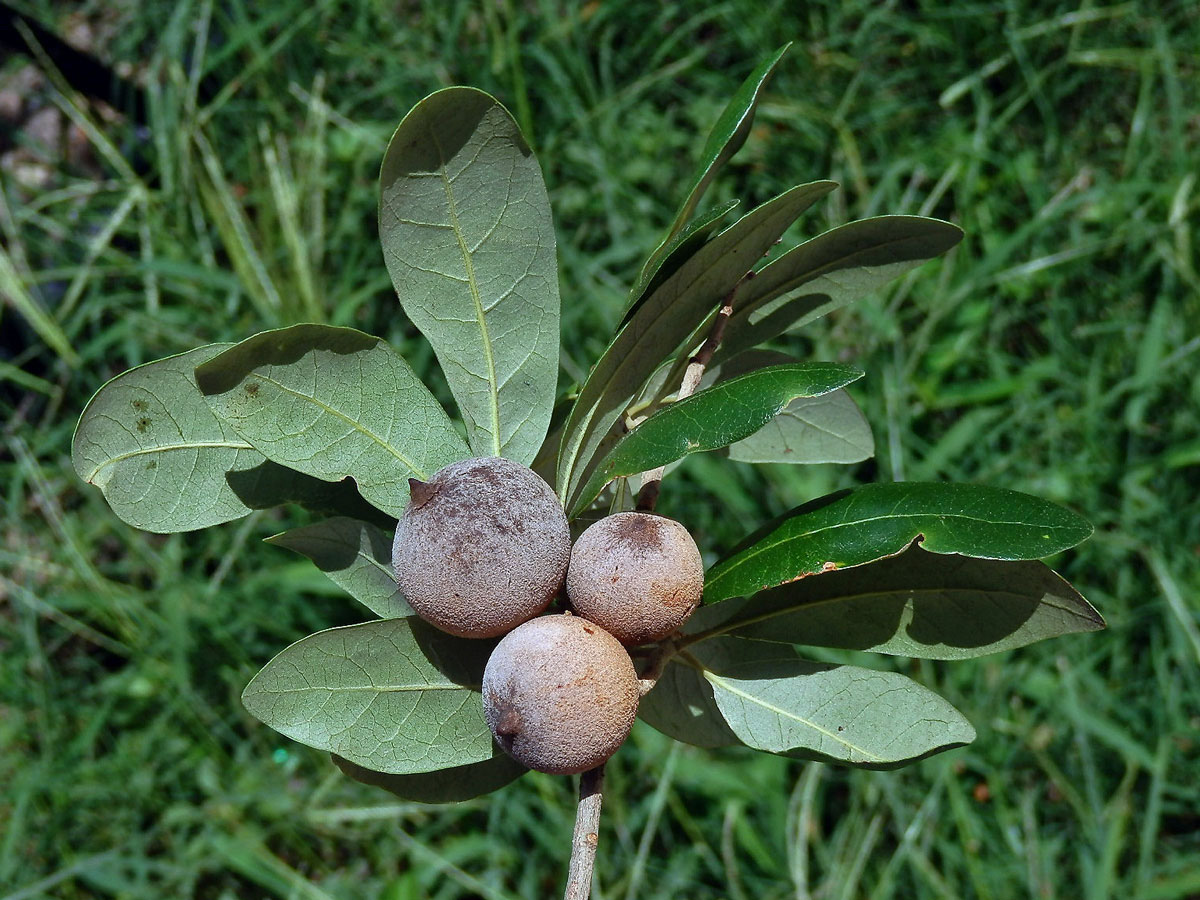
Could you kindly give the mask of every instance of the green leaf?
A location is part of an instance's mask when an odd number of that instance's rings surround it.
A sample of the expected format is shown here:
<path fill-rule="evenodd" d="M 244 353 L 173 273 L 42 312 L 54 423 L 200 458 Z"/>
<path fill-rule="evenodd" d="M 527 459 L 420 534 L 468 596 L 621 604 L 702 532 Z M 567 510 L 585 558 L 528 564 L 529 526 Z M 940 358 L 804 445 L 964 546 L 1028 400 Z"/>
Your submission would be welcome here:
<path fill-rule="evenodd" d="M 963 238 L 961 228 L 940 220 L 913 216 L 884 216 L 852 222 L 829 231 L 795 247 L 761 269 L 747 286 L 726 329 L 720 354 L 724 359 L 800 326 L 875 291 L 888 282 L 956 245 Z"/>
<path fill-rule="evenodd" d="M 492 758 L 493 740 L 483 715 L 480 687 L 483 668 L 494 642 L 459 639 L 443 633 L 414 617 L 376 621 L 317 632 L 284 649 L 259 672 L 242 693 L 243 704 L 252 715 L 279 732 L 309 746 L 336 754 L 355 764 L 384 774 L 411 774 L 466 765 Z"/>
<path fill-rule="evenodd" d="M 809 206 L 836 186 L 832 181 L 798 186 L 756 208 L 714 237 L 672 274 L 640 307 L 603 354 L 585 383 L 566 423 L 559 458 L 557 488 L 564 501 L 573 499 L 623 412 L 664 360 L 674 355 L 747 274 L 781 234 Z"/>
<path fill-rule="evenodd" d="M 409 501 L 408 477 L 426 480 L 437 470 L 470 454 L 442 408 L 405 362 L 386 342 L 352 329 L 306 324 L 257 334 L 196 367 L 196 381 L 213 411 L 259 452 L 275 462 L 328 482 L 352 476 L 364 498 L 397 519 Z"/>
<path fill-rule="evenodd" d="M 897 555 L 849 569 L 814 575 L 744 598 L 702 608 L 687 622 L 686 633 L 713 636 L 727 634 L 758 640 L 867 651 L 931 659 L 967 659 L 1016 648 L 1051 637 L 1103 629 L 1104 619 L 1075 589 L 1041 562 L 995 560 L 930 553 L 914 545 Z"/>
<path fill-rule="evenodd" d="M 487 794 L 507 785 L 525 773 L 526 769 L 497 748 L 494 756 L 484 761 L 425 773 L 402 775 L 382 773 L 362 767 L 334 754 L 331 759 L 343 773 L 360 783 L 381 788 L 404 800 L 426 803 L 444 803 L 459 802 Z"/>
<path fill-rule="evenodd" d="M 730 445 L 728 457 L 739 462 L 805 464 L 859 462 L 874 455 L 874 441 L 870 426 L 852 397 L 843 389 L 815 398 L 799 398 L 793 401 L 766 425 L 752 436 Z"/>
<path fill-rule="evenodd" d="M 798 508 L 747 541 L 746 545 L 715 565 L 706 577 L 705 602 L 712 603 L 738 596 L 747 596 L 815 573 L 867 563 L 899 552 L 916 538 L 927 551 L 1009 560 L 1039 559 L 1073 546 L 1091 535 L 1092 526 L 1075 513 L 1043 499 L 1000 488 L 970 484 L 892 483 L 870 485 L 834 494 Z"/>
<path fill-rule="evenodd" d="M 911 762 L 933 753 L 970 743 L 976 734 L 969 722 L 942 697 L 898 673 L 810 662 L 799 659 L 764 659 L 757 653 L 713 671 L 693 654 L 691 660 L 712 687 L 715 702 L 730 729 L 747 747 L 870 768 L 889 768 Z"/>
<path fill-rule="evenodd" d="M 239 518 L 257 508 L 250 488 L 261 483 L 257 474 L 246 477 L 239 492 L 229 481 L 230 472 L 250 472 L 265 465 L 265 458 L 209 409 L 195 383 L 193 368 L 223 351 L 229 344 L 212 344 L 131 369 L 108 382 L 88 401 L 71 442 L 73 465 L 80 478 L 99 487 L 115 513 L 127 523 L 152 532 L 165 533 L 197 529 Z M 278 469 L 271 468 L 278 488 Z"/>
<path fill-rule="evenodd" d="M 432 344 L 467 427 L 468 438 L 475 456 L 505 456 L 528 466 L 545 437 L 555 396 L 559 356 L 559 294 L 554 232 L 548 198 L 539 165 L 511 115 L 492 96 L 471 87 L 449 87 L 425 98 L 401 121 L 386 150 L 380 177 L 379 231 L 387 266 L 404 311 Z"/>
<path fill-rule="evenodd" d="M 710 238 L 716 228 L 733 209 L 739 205 L 739 200 L 733 200 L 722 206 L 708 211 L 695 218 L 657 250 L 655 255 L 648 260 L 637 282 L 630 291 L 620 324 L 627 322 L 645 298 L 651 294 Z"/>
<path fill-rule="evenodd" d="M 854 463 L 870 457 L 874 454 L 874 442 L 870 426 L 854 401 L 845 390 L 838 390 L 816 397 L 795 399 L 761 429 L 749 437 L 729 445 L 727 456 L 733 460 L 751 463 L 813 464 L 818 463 Z M 705 386 L 771 365 L 794 363 L 795 359 L 787 354 L 771 350 L 749 350 L 709 367 L 700 385 Z"/>
<path fill-rule="evenodd" d="M 702 674 L 707 668 L 720 673 L 739 661 L 752 658 L 767 661 L 796 658 L 795 649 L 771 643 L 716 637 L 695 645 L 690 648 L 691 665 L 678 655 L 671 657 L 654 687 L 640 700 L 638 716 L 656 729 L 670 737 L 693 745 L 708 748 L 743 744 L 725 721 L 715 701 L 711 684 Z"/>
<path fill-rule="evenodd" d="M 382 619 L 414 615 L 413 611 L 397 587 L 391 563 L 392 534 L 367 522 L 343 517 L 336 517 L 271 536 L 267 542 L 296 551 L 312 560 L 332 581 Z"/>
<path fill-rule="evenodd" d="M 795 398 L 819 396 L 838 389 L 862 376 L 863 372 L 848 366 L 830 363 L 793 363 L 763 369 L 724 381 L 659 410 L 622 439 L 596 468 L 573 505 L 571 515 L 576 515 L 590 504 L 610 480 L 665 465 L 692 453 L 719 449 L 753 434 L 769 422 Z"/>
<path fill-rule="evenodd" d="M 750 132 L 758 102 L 766 83 L 791 45 L 790 41 L 758 65 L 734 94 L 706 139 L 699 164 L 691 179 L 692 186 L 669 231 L 668 240 L 681 231 L 691 216 L 704 192 L 722 166 L 743 146 Z M 651 264 L 663 248 L 651 256 Z"/>

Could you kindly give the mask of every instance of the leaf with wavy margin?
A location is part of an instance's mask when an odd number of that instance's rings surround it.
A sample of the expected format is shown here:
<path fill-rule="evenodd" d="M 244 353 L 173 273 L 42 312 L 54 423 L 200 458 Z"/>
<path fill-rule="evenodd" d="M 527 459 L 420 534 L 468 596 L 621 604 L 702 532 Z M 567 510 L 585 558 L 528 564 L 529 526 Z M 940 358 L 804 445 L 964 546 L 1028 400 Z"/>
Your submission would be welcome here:
<path fill-rule="evenodd" d="M 527 465 L 533 461 L 548 428 L 558 377 L 560 305 L 554 231 L 548 197 L 538 163 L 511 115 L 495 98 L 472 87 L 450 87 L 427 96 L 404 117 L 387 147 L 380 175 L 379 228 L 386 264 L 404 311 L 432 345 L 467 427 L 468 438 L 475 456 L 503 456 Z"/>
<path fill-rule="evenodd" d="M 752 435 L 729 446 L 726 455 L 736 461 L 754 463 L 815 464 L 820 463 L 854 463 L 870 457 L 874 452 L 874 441 L 870 426 L 852 397 L 843 389 L 815 397 L 794 399 L 768 423 Z M 703 387 L 772 365 L 797 363 L 795 358 L 779 351 L 752 349 L 709 366 L 700 382 Z"/>

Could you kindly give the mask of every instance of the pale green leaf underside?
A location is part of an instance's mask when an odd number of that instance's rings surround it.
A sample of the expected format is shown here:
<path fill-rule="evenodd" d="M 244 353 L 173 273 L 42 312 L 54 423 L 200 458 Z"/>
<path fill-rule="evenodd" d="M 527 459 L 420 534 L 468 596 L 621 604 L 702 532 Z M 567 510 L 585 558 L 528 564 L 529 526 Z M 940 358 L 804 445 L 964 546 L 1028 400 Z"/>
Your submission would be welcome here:
<path fill-rule="evenodd" d="M 730 445 L 728 455 L 730 459 L 750 463 L 786 463 L 790 464 L 855 463 L 874 455 L 874 440 L 870 425 L 853 399 L 846 390 L 840 389 L 819 397 L 795 399 L 770 422 L 752 436 Z"/>
<path fill-rule="evenodd" d="M 755 463 L 814 464 L 821 463 L 854 463 L 870 457 L 874 454 L 874 440 L 869 423 L 847 391 L 840 389 L 817 397 L 803 397 L 793 400 L 773 419 L 753 435 L 730 445 L 726 455 L 737 461 Z M 708 368 L 700 384 L 704 387 L 770 366 L 797 362 L 796 358 L 774 350 L 751 349 L 715 363 Z"/>
<path fill-rule="evenodd" d="M 364 498 L 393 517 L 400 517 L 409 500 L 408 478 L 426 479 L 443 466 L 468 456 L 469 451 L 442 408 L 405 362 L 385 341 L 351 329 L 317 325 L 300 325 L 259 334 L 223 352 L 195 370 L 197 381 L 213 411 L 246 441 L 270 460 L 328 482 L 352 476 Z"/>
<path fill-rule="evenodd" d="M 794 648 L 773 643 L 716 637 L 691 647 L 691 656 L 696 665 L 690 665 L 680 656 L 673 657 L 652 689 L 640 700 L 638 716 L 660 732 L 683 742 L 706 748 L 741 745 L 741 741 L 725 721 L 714 699 L 713 687 L 702 675 L 705 670 L 724 672 L 732 666 L 753 660 L 785 664 L 795 661 L 797 656 Z"/>
<path fill-rule="evenodd" d="M 84 409 L 72 443 L 73 464 L 80 478 L 99 487 L 115 513 L 125 522 L 146 530 L 163 533 L 193 530 L 239 518 L 253 509 L 228 481 L 228 472 L 247 472 L 264 463 L 265 458 L 209 409 L 196 385 L 193 374 L 194 367 L 216 355 L 230 345 L 213 344 L 140 366 L 112 379 L 97 392 Z"/>
<path fill-rule="evenodd" d="M 969 743 L 976 736 L 973 727 L 946 700 L 903 675 L 848 666 L 825 665 L 797 659 L 789 662 L 748 661 L 719 672 L 704 669 L 703 676 L 712 687 L 715 701 L 731 731 L 746 745 L 765 751 L 799 753 L 854 765 L 888 767 L 915 760 L 934 752 Z"/>
<path fill-rule="evenodd" d="M 344 517 L 335 517 L 297 528 L 269 537 L 267 542 L 298 552 L 312 560 L 328 578 L 382 619 L 414 615 L 413 611 L 397 587 L 391 563 L 392 534 L 370 523 Z"/>
<path fill-rule="evenodd" d="M 557 483 L 560 496 L 572 504 L 592 470 L 614 425 L 664 361 L 672 357 L 786 229 L 800 214 L 837 185 L 829 181 L 797 186 L 746 214 L 703 246 L 645 300 L 603 354 L 586 381 L 566 423 L 560 452 Z"/>
<path fill-rule="evenodd" d="M 1104 619 L 1074 588 L 1040 561 L 1002 561 L 927 552 L 914 544 L 898 555 L 857 567 L 815 575 L 748 597 L 698 609 L 684 630 L 690 634 L 730 634 L 757 640 L 866 651 L 930 659 L 967 659 L 1021 647 L 1043 639 L 1104 628 Z"/>
<path fill-rule="evenodd" d="M 453 638 L 412 617 L 377 621 L 318 632 L 284 649 L 255 676 L 243 693 L 243 703 L 251 714 L 277 731 L 308 746 L 334 753 L 360 766 L 382 773 L 411 774 L 481 762 L 493 756 L 493 739 L 483 716 L 479 679 L 492 643 Z"/>
<path fill-rule="evenodd" d="M 477 456 L 504 456 L 527 465 L 532 462 L 547 432 L 557 384 L 560 306 L 553 225 L 547 193 L 538 164 L 510 114 L 492 96 L 471 87 L 451 87 L 427 96 L 404 118 L 391 140 L 381 166 L 379 228 L 386 264 L 404 311 L 432 345 L 466 424 L 471 448 Z"/>

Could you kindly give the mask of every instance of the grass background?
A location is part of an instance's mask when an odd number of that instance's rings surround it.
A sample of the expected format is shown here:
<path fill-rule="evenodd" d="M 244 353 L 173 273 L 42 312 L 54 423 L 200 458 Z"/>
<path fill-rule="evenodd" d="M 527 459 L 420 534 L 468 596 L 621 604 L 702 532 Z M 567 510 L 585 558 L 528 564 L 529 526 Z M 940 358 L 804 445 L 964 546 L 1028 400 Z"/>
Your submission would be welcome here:
<path fill-rule="evenodd" d="M 855 480 L 960 479 L 1030 491 L 1072 506 L 1097 524 L 1095 538 L 1051 562 L 1105 614 L 1110 628 L 964 664 L 912 663 L 910 672 L 962 708 L 980 732 L 974 745 L 893 773 L 855 772 L 731 750 L 712 753 L 674 745 L 641 724 L 609 768 L 597 898 L 1183 898 L 1200 896 L 1200 504 L 1200 281 L 1196 263 L 1200 202 L 1200 8 L 1188 2 L 911 2 L 522 2 L 123 2 L 22 6 L 60 34 L 89 25 L 94 51 L 146 87 L 142 123 L 113 115 L 47 82 L 26 103 L 59 110 L 68 133 L 51 148 L 18 123 L 2 137 L 24 163 L 0 168 L 3 531 L 0 553 L 0 898 L 522 898 L 561 892 L 574 801 L 572 779 L 532 775 L 490 797 L 451 807 L 421 807 L 346 781 L 324 758 L 261 727 L 240 709 L 240 688 L 276 650 L 307 632 L 357 619 L 355 608 L 305 562 L 259 542 L 295 519 L 272 512 L 192 535 L 149 536 L 122 525 L 69 467 L 70 432 L 91 391 L 130 364 L 314 317 L 385 335 L 436 385 L 431 356 L 395 303 L 375 235 L 376 172 L 389 133 L 414 101 L 446 83 L 472 83 L 496 94 L 523 123 L 544 168 L 560 237 L 565 385 L 584 374 L 618 319 L 625 289 L 672 214 L 703 137 L 740 79 L 774 47 L 795 40 L 761 108 L 752 138 L 713 192 L 758 203 L 794 183 L 832 176 L 843 189 L 799 224 L 789 241 L 871 213 L 930 213 L 960 222 L 968 237 L 952 254 L 789 340 L 796 352 L 855 361 L 869 373 L 854 389 L 876 429 L 877 459 L 857 467 L 753 467 L 694 456 L 666 481 L 660 511 L 688 522 L 707 550 L 727 546 L 768 515 Z"/>

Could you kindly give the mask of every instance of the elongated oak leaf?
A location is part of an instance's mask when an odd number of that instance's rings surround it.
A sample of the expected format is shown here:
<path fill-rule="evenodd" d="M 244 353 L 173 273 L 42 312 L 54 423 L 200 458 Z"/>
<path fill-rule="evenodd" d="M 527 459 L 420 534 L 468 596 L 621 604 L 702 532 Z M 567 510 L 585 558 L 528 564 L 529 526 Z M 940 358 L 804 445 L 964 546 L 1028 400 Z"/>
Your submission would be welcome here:
<path fill-rule="evenodd" d="M 829 363 L 792 363 L 766 368 L 724 381 L 661 409 L 620 440 L 596 468 L 572 509 L 574 515 L 590 504 L 608 481 L 665 465 L 692 453 L 718 449 L 754 434 L 798 397 L 816 397 L 833 391 L 862 376 L 861 371 L 845 365 Z"/>
<path fill-rule="evenodd" d="M 1092 526 L 1076 514 L 1050 501 L 1006 489 L 971 484 L 893 483 L 867 485 L 806 504 L 763 529 L 743 546 L 711 568 L 706 577 L 705 602 L 712 603 L 738 596 L 747 596 L 820 572 L 864 564 L 902 551 L 915 538 L 928 551 L 996 559 L 1027 560 L 1043 558 L 1077 544 L 1091 535 Z"/>
<path fill-rule="evenodd" d="M 834 463 L 854 463 L 874 455 L 874 440 L 870 426 L 856 403 L 846 390 L 839 390 L 815 397 L 801 397 L 792 401 L 769 422 L 752 435 L 728 446 L 727 457 L 741 462 L 799 464 Z M 752 349 L 711 365 L 700 382 L 703 387 L 772 365 L 795 363 L 796 359 L 787 354 L 771 350 Z"/>
<path fill-rule="evenodd" d="M 723 360 L 868 295 L 918 265 L 947 251 L 961 240 L 963 232 L 957 226 L 940 220 L 913 216 L 881 216 L 848 223 L 804 242 L 763 267 L 746 287 L 729 322 L 718 357 Z"/>
<path fill-rule="evenodd" d="M 271 660 L 251 681 L 241 696 L 246 709 L 262 722 L 294 740 L 337 755 L 357 765 L 377 772 L 403 775 L 456 767 L 486 761 L 493 756 L 493 739 L 484 719 L 480 689 L 483 668 L 493 643 L 454 638 L 413 617 L 381 620 L 322 631 L 294 643 Z"/>
<path fill-rule="evenodd" d="M 386 342 L 353 329 L 306 324 L 260 333 L 220 353 L 196 368 L 196 380 L 212 411 L 248 444 L 272 461 L 328 482 L 353 477 L 362 496 L 380 509 L 398 519 L 409 501 L 409 477 L 425 480 L 442 467 L 470 454 L 445 412 L 405 362 Z"/>
<path fill-rule="evenodd" d="M 720 170 L 744 144 L 750 133 L 758 103 L 766 84 L 791 45 L 790 41 L 759 64 L 732 96 L 706 139 L 698 166 L 691 179 L 687 195 L 671 226 L 667 241 L 685 227 L 705 191 Z M 667 243 L 663 243 L 650 260 L 651 265 Z"/>
<path fill-rule="evenodd" d="M 739 201 L 733 200 L 724 205 L 705 212 L 690 221 L 677 233 L 659 248 L 652 259 L 648 260 L 637 282 L 630 291 L 621 321 L 622 326 L 630 318 L 644 299 L 648 296 L 702 246 L 731 211 L 739 205 Z"/>
<path fill-rule="evenodd" d="M 388 145 L 380 175 L 379 227 L 385 260 L 403 310 L 432 345 L 467 427 L 468 438 L 475 456 L 503 456 L 527 465 L 533 461 L 548 429 L 557 384 L 560 306 L 554 232 L 548 198 L 539 165 L 511 115 L 490 95 L 471 87 L 450 87 L 424 98 L 404 117 Z"/>
<path fill-rule="evenodd" d="M 814 575 L 757 594 L 703 608 L 686 625 L 685 632 L 709 640 L 725 634 L 765 641 L 867 651 L 931 659 L 967 659 L 1016 648 L 1047 638 L 1104 628 L 1104 619 L 1074 588 L 1040 561 L 1009 561 L 930 553 L 913 544 L 900 554 L 856 567 Z"/>
<path fill-rule="evenodd" d="M 558 465 L 557 490 L 567 505 L 571 505 L 602 451 L 607 438 L 629 404 L 638 395 L 663 361 L 674 356 L 681 346 L 740 283 L 765 252 L 800 214 L 837 185 L 829 181 L 797 186 L 746 214 L 705 244 L 646 299 L 614 339 L 591 372 L 565 424 Z"/>
<path fill-rule="evenodd" d="M 393 533 L 366 522 L 346 517 L 335 517 L 277 534 L 267 539 L 268 543 L 287 548 L 306 556 L 332 581 L 382 619 L 415 615 L 397 586 L 391 560 Z"/>
<path fill-rule="evenodd" d="M 764 659 L 759 655 L 730 663 L 717 672 L 692 655 L 692 664 L 700 667 L 703 678 L 712 686 L 714 701 L 730 729 L 741 742 L 756 749 L 871 768 L 892 768 L 972 741 L 976 733 L 968 721 L 942 697 L 899 673 L 876 671 L 853 666 L 817 663 L 798 659 Z"/>

